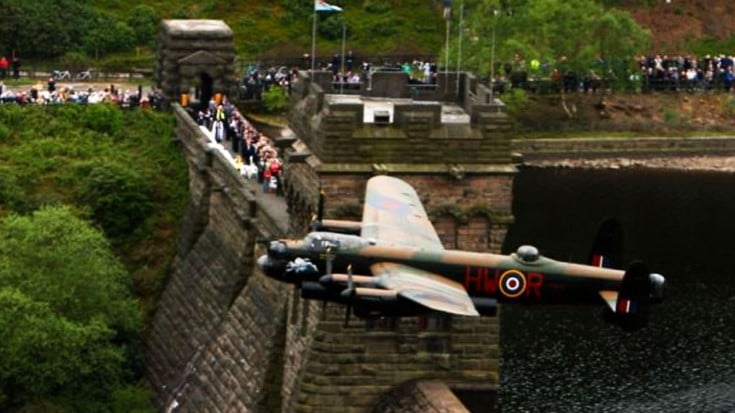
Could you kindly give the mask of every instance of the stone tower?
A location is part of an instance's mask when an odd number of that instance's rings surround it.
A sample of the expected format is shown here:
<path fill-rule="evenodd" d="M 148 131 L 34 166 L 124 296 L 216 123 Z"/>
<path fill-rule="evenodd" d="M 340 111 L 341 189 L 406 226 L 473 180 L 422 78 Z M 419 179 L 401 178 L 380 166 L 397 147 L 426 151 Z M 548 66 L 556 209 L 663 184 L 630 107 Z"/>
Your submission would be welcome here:
<path fill-rule="evenodd" d="M 237 78 L 235 61 L 236 57 L 232 30 L 221 20 L 162 20 L 160 27 L 156 69 L 154 74 L 157 87 L 162 91 L 168 101 L 180 101 L 182 94 L 186 94 L 195 102 L 208 102 L 215 93 L 235 95 Z"/>

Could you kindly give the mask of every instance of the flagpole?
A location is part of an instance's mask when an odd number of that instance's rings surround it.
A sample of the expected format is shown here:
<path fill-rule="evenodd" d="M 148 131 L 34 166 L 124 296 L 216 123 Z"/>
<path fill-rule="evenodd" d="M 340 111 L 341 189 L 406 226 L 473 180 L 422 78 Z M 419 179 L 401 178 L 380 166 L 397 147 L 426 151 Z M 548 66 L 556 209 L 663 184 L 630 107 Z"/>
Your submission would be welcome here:
<path fill-rule="evenodd" d="M 315 4 L 313 14 L 312 35 L 312 39 L 311 62 L 311 73 L 315 70 L 316 36 L 317 20 L 318 16 L 316 8 Z M 312 78 L 313 80 L 313 73 Z"/>
<path fill-rule="evenodd" d="M 450 20 L 449 16 L 446 20 L 446 39 L 445 44 L 446 42 L 445 49 L 446 49 L 445 56 L 446 54 L 445 61 L 445 79 L 444 83 L 445 87 L 445 92 L 447 91 L 448 81 L 449 59 L 449 42 L 450 24 Z"/>
<path fill-rule="evenodd" d="M 460 10 L 458 30 L 458 42 L 457 65 L 457 76 L 456 87 L 458 99 L 460 92 L 460 80 L 461 62 L 462 40 L 462 35 L 463 13 L 463 8 L 464 6 L 463 1 L 460 5 Z"/>
<path fill-rule="evenodd" d="M 341 63 L 341 69 L 342 79 L 338 79 L 340 80 L 340 94 L 343 94 L 343 87 L 345 79 L 345 52 L 346 30 L 346 26 L 344 22 L 343 21 L 342 28 L 342 51 L 341 56 L 342 54 Z"/>

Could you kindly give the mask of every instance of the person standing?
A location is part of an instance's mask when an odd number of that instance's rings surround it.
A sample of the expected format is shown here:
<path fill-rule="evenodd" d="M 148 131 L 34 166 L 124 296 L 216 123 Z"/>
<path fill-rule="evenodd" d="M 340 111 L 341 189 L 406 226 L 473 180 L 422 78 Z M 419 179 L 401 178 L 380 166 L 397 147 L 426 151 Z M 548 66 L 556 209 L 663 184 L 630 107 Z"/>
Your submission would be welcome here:
<path fill-rule="evenodd" d="M 20 57 L 14 56 L 12 61 L 13 77 L 16 80 L 18 80 L 20 76 L 20 72 L 21 62 L 19 58 Z"/>
<path fill-rule="evenodd" d="M 4 78 L 3 79 L 7 78 L 9 66 L 9 62 L 5 56 L 0 57 L 0 78 Z"/>

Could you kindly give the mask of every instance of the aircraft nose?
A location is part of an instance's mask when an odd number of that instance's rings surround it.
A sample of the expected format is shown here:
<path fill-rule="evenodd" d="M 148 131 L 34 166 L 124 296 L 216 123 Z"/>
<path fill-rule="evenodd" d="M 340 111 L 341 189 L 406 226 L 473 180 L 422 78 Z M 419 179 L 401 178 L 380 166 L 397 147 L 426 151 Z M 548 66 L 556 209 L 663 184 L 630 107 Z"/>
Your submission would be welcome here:
<path fill-rule="evenodd" d="M 257 263 L 258 265 L 266 276 L 280 280 L 283 279 L 285 271 L 285 264 L 283 261 L 274 259 L 269 255 L 263 255 L 258 258 Z"/>
<path fill-rule="evenodd" d="M 271 241 L 268 247 L 268 256 L 275 258 L 284 258 L 286 255 L 288 249 L 286 244 L 281 241 Z"/>

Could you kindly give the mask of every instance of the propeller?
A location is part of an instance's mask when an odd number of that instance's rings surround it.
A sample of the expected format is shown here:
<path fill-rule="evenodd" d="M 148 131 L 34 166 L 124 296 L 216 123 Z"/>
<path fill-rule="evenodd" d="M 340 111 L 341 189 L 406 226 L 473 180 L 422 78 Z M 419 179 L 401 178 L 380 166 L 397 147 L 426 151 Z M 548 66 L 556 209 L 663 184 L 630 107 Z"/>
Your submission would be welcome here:
<path fill-rule="evenodd" d="M 267 247 L 270 243 L 272 240 L 273 239 L 263 237 L 259 237 L 255 239 L 255 243 L 262 246 Z"/>
<path fill-rule="evenodd" d="M 356 291 L 354 287 L 354 283 L 352 271 L 352 265 L 350 264 L 347 268 L 347 277 L 348 275 L 347 284 L 347 288 L 341 292 L 342 297 L 347 299 L 345 316 L 344 325 L 345 329 L 348 326 L 351 312 L 352 312 L 352 306 L 354 299 L 356 295 Z"/>
<path fill-rule="evenodd" d="M 331 246 L 326 249 L 325 253 L 326 269 L 326 275 L 331 276 L 333 268 L 333 261 L 335 256 L 332 254 L 332 250 Z M 328 301 L 325 299 L 322 303 L 322 317 L 324 318 L 326 315 Z"/>
<path fill-rule="evenodd" d="M 323 190 L 320 189 L 318 204 L 317 209 L 317 213 L 312 216 L 312 220 L 311 225 L 312 230 L 315 231 L 319 230 L 320 226 L 323 219 L 325 194 Z"/>

